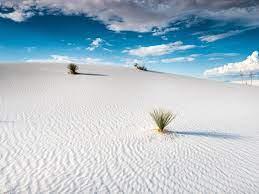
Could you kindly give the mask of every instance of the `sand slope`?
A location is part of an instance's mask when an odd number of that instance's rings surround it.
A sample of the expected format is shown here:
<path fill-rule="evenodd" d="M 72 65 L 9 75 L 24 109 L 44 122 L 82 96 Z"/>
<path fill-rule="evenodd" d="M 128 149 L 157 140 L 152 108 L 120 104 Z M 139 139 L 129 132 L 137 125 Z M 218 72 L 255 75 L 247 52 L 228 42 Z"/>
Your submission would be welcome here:
<path fill-rule="evenodd" d="M 96 66 L 81 66 L 79 71 L 85 74 L 75 76 L 66 74 L 66 65 L 58 64 L 0 64 L 0 193 L 148 193 L 259 193 L 259 187 L 259 88 L 239 85 L 222 83 L 167 74 L 147 72 L 139 72 L 132 69 L 120 67 Z M 177 119 L 168 129 L 178 133 L 162 135 L 155 132 L 153 123 L 148 113 L 155 107 L 167 108 L 177 113 Z"/>

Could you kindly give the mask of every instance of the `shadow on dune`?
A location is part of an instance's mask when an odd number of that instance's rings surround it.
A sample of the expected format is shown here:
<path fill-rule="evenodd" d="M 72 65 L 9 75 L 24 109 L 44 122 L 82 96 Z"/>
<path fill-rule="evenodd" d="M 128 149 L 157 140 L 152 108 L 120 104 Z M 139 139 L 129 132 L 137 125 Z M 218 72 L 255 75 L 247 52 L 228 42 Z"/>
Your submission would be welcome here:
<path fill-rule="evenodd" d="M 145 71 L 148 72 L 161 74 L 166 74 L 168 73 L 158 71 L 150 70 Z"/>
<path fill-rule="evenodd" d="M 109 76 L 105 74 L 100 74 L 88 73 L 77 73 L 77 75 L 81 75 L 92 76 Z"/>
<path fill-rule="evenodd" d="M 168 134 L 172 134 L 181 135 L 190 136 L 205 137 L 212 138 L 229 139 L 239 139 L 243 138 L 241 136 L 237 134 L 221 133 L 216 132 L 200 131 L 167 131 L 164 133 Z"/>

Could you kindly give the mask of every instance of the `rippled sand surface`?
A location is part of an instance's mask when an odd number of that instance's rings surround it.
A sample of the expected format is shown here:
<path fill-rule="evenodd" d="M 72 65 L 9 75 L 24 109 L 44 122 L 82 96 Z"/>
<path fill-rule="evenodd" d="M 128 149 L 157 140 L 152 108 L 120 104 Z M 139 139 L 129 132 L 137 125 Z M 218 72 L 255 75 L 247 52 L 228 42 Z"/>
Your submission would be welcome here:
<path fill-rule="evenodd" d="M 0 193 L 174 193 L 259 193 L 259 88 L 211 81 L 154 72 L 142 72 L 127 68 L 89 65 L 80 65 L 80 74 L 74 76 L 66 73 L 66 65 L 60 64 L 43 64 L 30 63 L 26 64 L 0 64 Z M 156 107 L 166 108 L 178 114 L 176 120 L 168 128 L 167 134 L 160 134 L 153 130 L 154 124 L 148 113 Z"/>

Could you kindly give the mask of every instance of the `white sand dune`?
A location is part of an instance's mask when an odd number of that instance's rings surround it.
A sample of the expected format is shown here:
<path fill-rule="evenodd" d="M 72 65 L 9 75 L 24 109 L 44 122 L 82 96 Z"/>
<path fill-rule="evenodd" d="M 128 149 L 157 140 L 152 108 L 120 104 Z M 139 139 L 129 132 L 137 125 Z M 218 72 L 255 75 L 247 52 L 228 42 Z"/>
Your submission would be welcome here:
<path fill-rule="evenodd" d="M 74 76 L 66 74 L 66 64 L 34 64 L 0 64 L 0 193 L 174 193 L 259 193 L 259 88 L 211 81 L 160 73 L 143 72 L 121 67 L 97 66 L 80 65 L 80 72 L 84 74 Z M 157 107 L 165 108 L 174 111 L 177 115 L 175 122 L 167 129 L 177 133 L 160 134 L 153 130 L 154 125 L 148 113 Z"/>

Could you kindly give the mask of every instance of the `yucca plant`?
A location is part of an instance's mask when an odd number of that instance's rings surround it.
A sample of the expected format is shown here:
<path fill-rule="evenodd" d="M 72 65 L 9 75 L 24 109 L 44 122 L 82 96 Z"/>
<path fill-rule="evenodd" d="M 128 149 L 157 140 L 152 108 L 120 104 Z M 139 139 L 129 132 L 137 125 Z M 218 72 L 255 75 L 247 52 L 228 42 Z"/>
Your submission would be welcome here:
<path fill-rule="evenodd" d="M 69 71 L 70 74 L 77 74 L 78 66 L 76 64 L 70 63 L 67 67 Z"/>
<path fill-rule="evenodd" d="M 160 132 L 164 132 L 165 127 L 166 127 L 175 119 L 176 115 L 175 116 L 172 112 L 160 109 L 155 109 L 154 111 L 150 113 L 151 116 L 156 124 L 158 128 L 156 129 Z"/>
<path fill-rule="evenodd" d="M 138 66 L 137 68 L 138 70 L 147 71 L 147 68 L 144 66 Z"/>
<path fill-rule="evenodd" d="M 147 71 L 147 69 L 143 64 L 142 66 L 137 63 L 135 63 L 134 66 L 136 69 L 144 71 Z"/>

